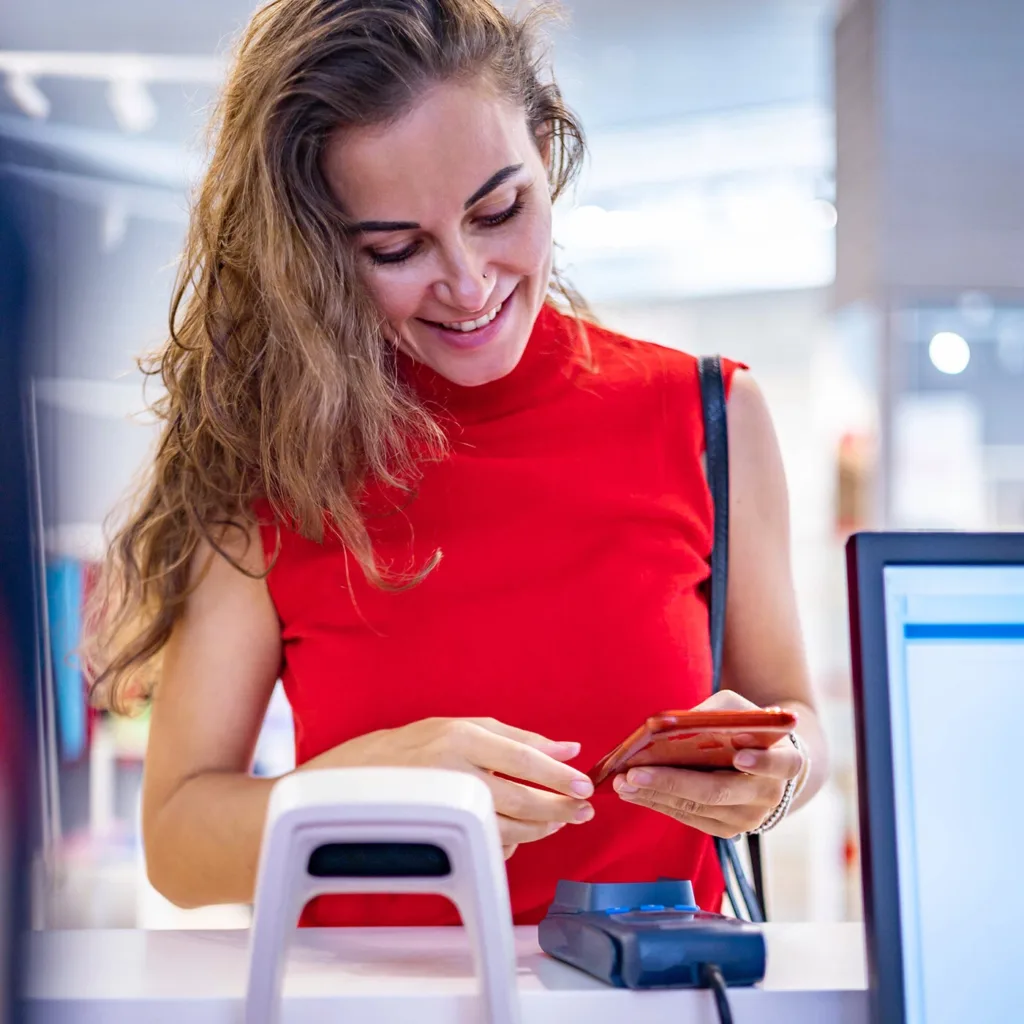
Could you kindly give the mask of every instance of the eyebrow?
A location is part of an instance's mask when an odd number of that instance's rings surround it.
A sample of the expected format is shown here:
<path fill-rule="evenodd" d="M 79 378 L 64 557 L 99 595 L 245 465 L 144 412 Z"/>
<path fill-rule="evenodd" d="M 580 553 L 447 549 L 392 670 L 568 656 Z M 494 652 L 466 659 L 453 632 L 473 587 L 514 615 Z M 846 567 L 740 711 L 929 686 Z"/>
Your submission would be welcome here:
<path fill-rule="evenodd" d="M 493 175 L 464 202 L 464 210 L 468 209 L 495 190 L 511 177 L 523 168 L 523 164 L 506 166 Z M 410 221 L 364 221 L 356 224 L 356 231 L 364 233 L 376 233 L 412 230 L 420 229 L 420 224 Z"/>

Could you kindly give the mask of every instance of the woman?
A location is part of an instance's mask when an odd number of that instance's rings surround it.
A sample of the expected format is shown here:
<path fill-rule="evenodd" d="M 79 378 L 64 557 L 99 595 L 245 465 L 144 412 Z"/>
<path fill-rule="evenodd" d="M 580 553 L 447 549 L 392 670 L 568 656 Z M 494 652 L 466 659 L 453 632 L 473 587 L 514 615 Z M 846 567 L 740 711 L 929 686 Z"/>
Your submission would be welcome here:
<path fill-rule="evenodd" d="M 731 362 L 732 566 L 724 672 L 730 691 L 711 698 L 705 583 L 712 532 L 694 358 L 620 336 L 557 310 L 551 302 L 551 202 L 571 183 L 582 157 L 582 132 L 536 57 L 533 18 L 517 23 L 483 0 L 276 0 L 254 17 L 225 91 L 215 151 L 193 218 L 171 340 L 161 355 L 163 439 L 138 506 L 114 546 L 107 572 L 100 687 L 115 704 L 154 690 L 142 813 L 148 868 L 154 885 L 180 906 L 251 900 L 270 782 L 246 774 L 271 688 L 280 676 L 295 714 L 298 769 L 355 765 L 425 765 L 462 769 L 486 779 L 494 796 L 517 923 L 539 920 L 560 877 L 611 880 L 690 876 L 703 907 L 718 907 L 723 888 L 711 838 L 757 828 L 780 802 L 787 780 L 798 779 L 800 804 L 820 787 L 826 760 L 801 647 L 789 567 L 785 484 L 771 422 L 755 384 Z M 584 771 L 651 712 L 696 706 L 780 705 L 798 710 L 802 744 L 737 754 L 738 772 L 705 774 L 666 769 L 617 778 L 613 794 L 594 796 Z M 454 924 L 455 909 L 432 897 L 319 899 L 304 912 L 305 924 Z"/>

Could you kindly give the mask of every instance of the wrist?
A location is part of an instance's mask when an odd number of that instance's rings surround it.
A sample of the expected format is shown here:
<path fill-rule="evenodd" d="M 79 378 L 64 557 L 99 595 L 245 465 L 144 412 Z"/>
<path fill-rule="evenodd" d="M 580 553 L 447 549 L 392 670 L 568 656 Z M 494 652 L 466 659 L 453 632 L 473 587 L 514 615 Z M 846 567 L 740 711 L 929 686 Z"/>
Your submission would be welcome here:
<path fill-rule="evenodd" d="M 335 768 L 366 767 L 376 763 L 373 754 L 380 741 L 390 730 L 378 730 L 345 741 L 327 750 L 296 767 L 295 771 L 300 771 Z"/>
<path fill-rule="evenodd" d="M 801 766 L 796 775 L 786 781 L 779 803 L 771 811 L 758 827 L 751 829 L 749 834 L 759 835 L 771 830 L 783 821 L 790 811 L 799 792 L 809 776 L 810 757 L 803 742 L 795 733 L 791 733 L 788 738 L 801 756 Z"/>
<path fill-rule="evenodd" d="M 812 761 L 808 746 L 795 732 L 793 736 L 794 743 L 802 758 L 801 766 L 795 780 L 793 799 L 794 803 L 801 796 L 811 776 Z"/>

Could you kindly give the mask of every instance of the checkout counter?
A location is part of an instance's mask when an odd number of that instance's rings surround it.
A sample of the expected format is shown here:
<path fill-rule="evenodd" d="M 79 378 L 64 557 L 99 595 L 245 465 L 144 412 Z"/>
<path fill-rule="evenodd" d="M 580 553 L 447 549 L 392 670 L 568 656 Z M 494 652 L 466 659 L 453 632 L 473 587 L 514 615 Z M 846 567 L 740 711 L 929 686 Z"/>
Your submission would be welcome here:
<path fill-rule="evenodd" d="M 541 951 L 536 927 L 512 927 L 504 862 L 489 790 L 482 781 L 465 773 L 420 769 L 327 769 L 285 776 L 273 789 L 263 841 L 252 928 L 248 931 L 49 931 L 30 935 L 27 1024 L 385 1024 L 702 1024 L 718 1021 L 712 993 L 704 989 L 617 989 Z M 868 1024 L 864 936 L 859 924 L 775 924 L 764 927 L 767 973 L 758 987 L 729 989 L 734 1020 L 762 1024 L 791 1024 L 795 1021 Z M 466 928 L 295 929 L 295 922 L 309 899 L 326 892 L 435 892 L 447 896 L 459 909 Z"/>
<path fill-rule="evenodd" d="M 125 931 L 42 932 L 31 935 L 28 1024 L 241 1024 L 249 964 L 247 932 Z M 282 1024 L 487 1024 L 467 938 L 461 928 L 429 929 L 301 930 L 291 942 L 283 992 Z M 854 923 L 765 925 L 768 956 L 766 978 L 758 987 L 729 989 L 736 1024 L 867 1024 L 868 1006 L 862 925 Z M 584 973 L 546 956 L 539 948 L 535 928 L 515 928 L 517 983 L 523 1024 L 714 1024 L 718 1020 L 711 995 L 707 990 L 659 990 L 638 992 L 608 987 Z"/>

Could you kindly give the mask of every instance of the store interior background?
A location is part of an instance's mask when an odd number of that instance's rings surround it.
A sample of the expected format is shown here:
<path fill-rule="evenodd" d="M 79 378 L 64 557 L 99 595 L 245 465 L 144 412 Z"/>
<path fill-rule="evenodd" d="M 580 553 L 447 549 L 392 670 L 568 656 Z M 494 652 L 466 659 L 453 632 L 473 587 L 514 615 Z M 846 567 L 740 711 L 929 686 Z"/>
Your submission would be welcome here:
<path fill-rule="evenodd" d="M 869 84 L 836 24 L 864 4 L 808 0 L 575 0 L 553 38 L 559 83 L 588 130 L 591 158 L 579 188 L 556 211 L 561 264 L 608 326 L 692 352 L 722 352 L 750 364 L 771 405 L 788 471 L 792 510 L 794 562 L 810 663 L 833 749 L 834 776 L 821 797 L 767 838 L 770 912 L 776 920 L 841 920 L 861 915 L 843 545 L 852 528 L 879 527 L 1024 528 L 1024 313 L 1021 206 L 998 210 L 1018 249 L 989 232 L 982 241 L 947 217 L 947 240 L 963 228 L 962 253 L 985 244 L 985 271 L 961 272 L 949 263 L 891 291 L 883 273 L 866 271 L 862 251 L 899 244 L 891 237 L 871 236 L 863 204 L 871 201 L 855 161 L 844 185 L 842 144 L 858 145 L 855 114 L 837 130 L 837 112 L 856 109 Z M 72 641 L 84 568 L 102 548 L 102 524 L 154 442 L 134 356 L 162 341 L 189 193 L 203 167 L 204 125 L 232 41 L 254 7 L 248 0 L 14 1 L 0 11 L 0 171 L 16 185 L 40 270 L 33 336 L 33 397 L 48 593 L 41 848 L 34 885 L 38 927 L 227 927 L 247 924 L 246 907 L 175 910 L 146 884 L 138 835 L 138 797 L 147 723 L 87 712 L 80 675 L 63 654 Z M 254 770 L 275 775 L 291 765 L 291 730 L 286 703 L 274 699 Z M 985 142 L 1000 179 L 1024 181 L 1020 116 L 1012 153 L 1005 125 Z M 1010 64 L 1016 50 L 995 31 L 956 43 Z M 970 168 L 956 171 L 980 222 L 1001 193 L 970 184 Z M 923 193 L 947 174 L 956 154 L 919 165 Z M 931 58 L 950 69 L 964 54 L 937 46 Z M 1012 4 L 987 0 L 976 11 L 1011 13 Z M 1020 72 L 1006 71 L 1004 86 L 1020 86 Z M 953 0 L 933 0 L 935 17 Z"/>

